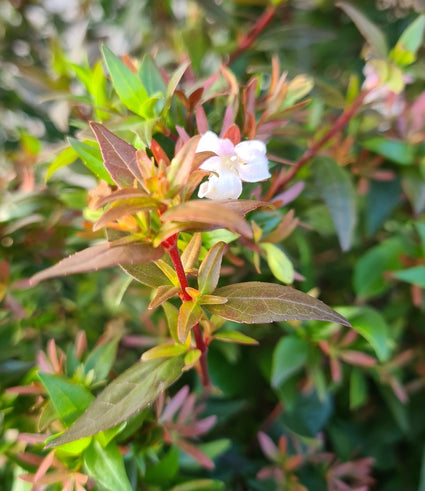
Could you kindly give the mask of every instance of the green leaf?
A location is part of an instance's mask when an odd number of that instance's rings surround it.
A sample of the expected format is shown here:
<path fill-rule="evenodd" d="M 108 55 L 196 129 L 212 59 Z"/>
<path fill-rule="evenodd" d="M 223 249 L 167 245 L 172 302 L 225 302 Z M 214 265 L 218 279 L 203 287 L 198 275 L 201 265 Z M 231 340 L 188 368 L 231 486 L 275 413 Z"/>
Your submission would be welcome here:
<path fill-rule="evenodd" d="M 280 281 L 287 284 L 291 284 L 294 279 L 294 271 L 293 264 L 287 256 L 277 245 L 270 243 L 261 243 L 259 247 L 266 252 L 267 262 L 271 271 L 275 277 Z"/>
<path fill-rule="evenodd" d="M 349 392 L 350 400 L 350 409 L 356 409 L 360 407 L 366 403 L 368 397 L 368 393 L 366 380 L 362 370 L 357 369 L 353 368 L 351 373 L 350 380 L 350 394 Z"/>
<path fill-rule="evenodd" d="M 390 58 L 396 63 L 401 66 L 408 65 L 416 61 L 418 51 L 422 44 L 425 27 L 425 16 L 421 15 L 405 29 L 395 46 L 390 53 Z"/>
<path fill-rule="evenodd" d="M 273 353 L 273 359 L 271 379 L 271 383 L 274 388 L 279 387 L 304 366 L 307 360 L 310 347 L 309 343 L 305 340 L 297 336 L 286 336 L 279 341 Z"/>
<path fill-rule="evenodd" d="M 99 150 L 96 144 L 92 142 L 81 142 L 69 136 L 68 140 L 71 146 L 91 172 L 99 178 L 111 184 L 115 184 L 113 180 L 109 174 L 103 163 L 103 159 Z"/>
<path fill-rule="evenodd" d="M 389 217 L 394 209 L 399 206 L 402 194 L 402 190 L 398 178 L 390 181 L 381 181 L 371 180 L 366 200 L 366 231 L 369 236 L 372 236 L 384 222 L 387 217 Z"/>
<path fill-rule="evenodd" d="M 388 139 L 380 136 L 376 136 L 368 139 L 361 142 L 361 145 L 367 149 L 385 157 L 387 159 L 400 165 L 410 165 L 414 163 L 415 155 L 415 147 L 408 143 L 401 141 Z"/>
<path fill-rule="evenodd" d="M 47 447 L 53 447 L 98 433 L 125 421 L 152 403 L 158 396 L 163 391 L 180 377 L 183 366 L 183 355 L 177 357 L 163 358 L 137 363 L 124 372 L 102 391 L 85 412 L 65 433 L 49 443 Z"/>
<path fill-rule="evenodd" d="M 65 425 L 69 426 L 81 415 L 93 400 L 94 396 L 86 389 L 83 387 L 68 381 L 56 375 L 46 374 L 48 373 L 38 372 L 38 376 L 46 389 L 59 417 Z"/>
<path fill-rule="evenodd" d="M 398 271 L 393 271 L 392 274 L 394 277 L 398 279 L 420 287 L 425 288 L 425 265 L 419 265 L 413 267 Z"/>
<path fill-rule="evenodd" d="M 142 361 L 146 361 L 158 358 L 171 357 L 177 356 L 187 352 L 190 348 L 186 345 L 182 344 L 162 344 L 154 347 L 143 353 L 142 357 Z"/>
<path fill-rule="evenodd" d="M 115 360 L 119 339 L 117 336 L 116 338 L 106 342 L 94 348 L 90 353 L 85 361 L 84 366 L 86 375 L 90 370 L 94 370 L 97 381 L 101 381 L 106 379 L 112 367 Z"/>
<path fill-rule="evenodd" d="M 390 287 L 390 283 L 383 274 L 387 271 L 400 269 L 402 265 L 399 258 L 405 251 L 406 246 L 404 238 L 398 237 L 393 237 L 373 247 L 359 258 L 355 267 L 353 281 L 355 291 L 357 296 L 363 298 L 369 298 L 380 294 L 386 291 Z"/>
<path fill-rule="evenodd" d="M 46 173 L 45 179 L 46 183 L 54 173 L 61 168 L 70 164 L 74 162 L 78 158 L 78 154 L 72 147 L 68 147 L 59 153 L 54 160 L 49 166 Z"/>
<path fill-rule="evenodd" d="M 225 489 L 224 483 L 220 481 L 208 479 L 201 479 L 197 480 L 192 480 L 188 482 L 175 486 L 168 491 L 200 491 L 198 490 L 207 491 L 221 491 Z"/>
<path fill-rule="evenodd" d="M 253 282 L 247 282 L 218 288 L 213 294 L 227 298 L 228 302 L 224 304 L 203 306 L 211 313 L 226 319 L 241 323 L 266 323 L 289 320 L 319 320 L 338 323 L 349 326 L 348 321 L 339 314 L 319 300 L 293 288 L 271 283 Z"/>
<path fill-rule="evenodd" d="M 387 361 L 391 353 L 392 343 L 388 325 L 382 314 L 371 307 L 363 306 L 361 307 L 342 307 L 338 308 L 339 312 L 350 320 L 353 329 L 366 339 L 374 350 L 380 361 Z"/>
<path fill-rule="evenodd" d="M 346 170 L 340 167 L 336 162 L 329 158 L 324 157 L 320 157 L 315 159 L 313 170 L 318 189 L 330 212 L 339 240 L 342 250 L 345 251 L 349 249 L 352 242 L 354 229 L 356 222 L 356 215 L 355 192 L 353 184 Z"/>
<path fill-rule="evenodd" d="M 179 341 L 184 344 L 190 331 L 195 325 L 199 322 L 203 315 L 203 311 L 200 305 L 194 301 L 185 301 L 181 306 L 179 310 L 178 323 L 177 329 Z"/>
<path fill-rule="evenodd" d="M 200 265 L 198 273 L 198 287 L 201 295 L 212 293 L 217 286 L 220 275 L 222 259 L 226 244 L 223 242 L 218 242 L 210 249 Z"/>
<path fill-rule="evenodd" d="M 421 241 L 422 251 L 422 256 L 425 260 L 425 223 L 421 222 L 416 222 L 415 224 L 415 228 L 416 227 Z"/>
<path fill-rule="evenodd" d="M 222 331 L 214 333 L 214 339 L 221 341 L 249 345 L 257 345 L 259 341 L 238 331 Z"/>
<path fill-rule="evenodd" d="M 110 74 L 113 86 L 119 97 L 125 106 L 132 111 L 142 117 L 148 119 L 151 115 L 150 113 L 146 113 L 145 103 L 148 99 L 148 94 L 139 77 L 134 73 L 108 48 L 104 45 L 102 47 L 102 51 L 108 70 Z"/>
<path fill-rule="evenodd" d="M 351 19 L 356 25 L 358 29 L 369 44 L 373 49 L 376 55 L 378 55 L 383 58 L 387 58 L 388 50 L 387 43 L 383 32 L 361 12 L 351 4 L 346 2 L 338 2 L 336 6 L 340 7 Z"/>
<path fill-rule="evenodd" d="M 153 262 L 147 262 L 149 263 L 144 263 L 129 265 L 120 265 L 121 268 L 132 277 L 141 283 L 152 288 L 157 288 L 160 286 L 165 284 L 170 285 L 170 281 L 168 279 L 158 266 Z"/>
<path fill-rule="evenodd" d="M 166 484 L 170 482 L 174 477 L 177 473 L 179 468 L 179 452 L 177 446 L 171 446 L 169 450 L 159 462 L 154 465 L 147 467 L 146 473 L 144 477 L 145 481 L 154 484 Z"/>
<path fill-rule="evenodd" d="M 143 57 L 138 72 L 139 77 L 149 96 L 155 95 L 159 93 L 163 96 L 165 96 L 167 90 L 167 86 L 153 58 L 148 54 Z"/>
<path fill-rule="evenodd" d="M 106 490 L 111 491 L 132 491 L 132 487 L 126 473 L 122 456 L 117 446 L 114 442 L 110 442 L 105 448 L 98 441 L 93 440 L 90 446 L 84 452 L 84 464 L 89 475 L 94 478 L 99 485 Z"/>

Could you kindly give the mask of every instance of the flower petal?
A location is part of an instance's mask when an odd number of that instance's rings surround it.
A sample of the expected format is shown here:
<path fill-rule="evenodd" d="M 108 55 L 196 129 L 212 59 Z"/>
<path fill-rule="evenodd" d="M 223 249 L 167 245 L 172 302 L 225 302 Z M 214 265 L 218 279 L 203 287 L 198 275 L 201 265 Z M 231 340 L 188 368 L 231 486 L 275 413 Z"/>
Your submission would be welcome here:
<path fill-rule="evenodd" d="M 206 131 L 208 132 L 204 133 L 199 141 L 197 148 L 197 152 L 210 151 L 215 153 L 220 156 L 222 155 L 226 156 L 234 154 L 234 145 L 230 140 L 226 139 L 220 139 L 216 134 L 211 131 Z"/>
<path fill-rule="evenodd" d="M 253 163 L 258 161 L 262 161 L 267 160 L 266 155 L 266 146 L 263 141 L 257 140 L 251 140 L 249 141 L 245 141 L 240 143 L 235 146 L 235 152 L 239 159 L 248 164 Z"/>
<path fill-rule="evenodd" d="M 199 166 L 200 169 L 208 171 L 213 171 L 219 173 L 219 172 L 222 168 L 222 160 L 219 156 L 215 156 L 207 159 Z"/>
<path fill-rule="evenodd" d="M 237 199 L 242 192 L 242 184 L 240 179 L 236 173 L 232 172 L 225 172 L 218 176 L 214 174 L 210 174 L 208 181 L 201 184 L 198 194 L 198 197 L 202 198 L 204 197 L 215 200 L 222 199 Z"/>

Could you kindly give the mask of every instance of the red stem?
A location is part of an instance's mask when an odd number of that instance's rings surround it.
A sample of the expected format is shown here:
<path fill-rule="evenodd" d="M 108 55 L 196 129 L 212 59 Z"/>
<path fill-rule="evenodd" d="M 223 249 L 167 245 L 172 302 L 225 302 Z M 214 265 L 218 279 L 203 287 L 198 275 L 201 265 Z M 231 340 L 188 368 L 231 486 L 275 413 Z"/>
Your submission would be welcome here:
<path fill-rule="evenodd" d="M 244 36 L 240 43 L 238 47 L 230 56 L 227 65 L 229 66 L 235 62 L 240 56 L 243 53 L 250 47 L 265 28 L 270 22 L 273 18 L 277 10 L 277 6 L 275 6 L 266 8 L 262 15 L 258 19 L 254 26 L 248 34 Z"/>
<path fill-rule="evenodd" d="M 165 247 L 170 255 L 172 261 L 181 287 L 181 297 L 183 302 L 192 300 L 192 299 L 185 289 L 189 286 L 181 259 L 177 246 L 177 235 L 172 235 L 164 244 Z M 201 350 L 200 364 L 202 384 L 206 388 L 211 386 L 207 362 L 207 347 L 204 341 L 201 329 L 198 322 L 193 328 L 193 331 L 197 349 Z"/>
<path fill-rule="evenodd" d="M 354 115 L 363 102 L 363 101 L 367 93 L 366 91 L 359 96 L 351 106 L 342 113 L 333 126 L 323 137 L 306 150 L 299 160 L 288 171 L 280 173 L 273 183 L 266 196 L 266 200 L 270 200 L 273 196 L 285 188 L 286 184 L 296 175 L 303 166 L 317 154 L 320 149 L 340 131 L 343 127 L 347 125 L 350 120 Z"/>

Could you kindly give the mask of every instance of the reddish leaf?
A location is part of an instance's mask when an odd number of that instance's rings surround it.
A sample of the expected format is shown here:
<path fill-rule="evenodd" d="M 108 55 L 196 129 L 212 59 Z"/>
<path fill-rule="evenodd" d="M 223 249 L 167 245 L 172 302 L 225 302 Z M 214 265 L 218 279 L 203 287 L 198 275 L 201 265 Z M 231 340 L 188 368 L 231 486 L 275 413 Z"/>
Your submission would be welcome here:
<path fill-rule="evenodd" d="M 168 177 L 172 185 L 179 187 L 183 185 L 187 180 L 189 176 L 194 169 L 193 164 L 195 157 L 196 151 L 200 137 L 200 135 L 197 135 L 186 142 L 183 146 L 172 160 L 169 168 Z"/>
<path fill-rule="evenodd" d="M 246 221 L 237 212 L 232 210 L 232 207 L 239 207 L 232 201 L 222 202 L 199 200 L 193 200 L 174 207 L 170 209 L 160 217 L 163 222 L 199 222 L 203 224 L 208 224 L 212 225 L 216 228 L 226 228 L 233 232 L 238 233 L 248 238 L 252 238 L 252 230 Z"/>
<path fill-rule="evenodd" d="M 118 220 L 124 216 L 134 214 L 140 211 L 156 209 L 157 207 L 157 201 L 149 197 L 145 197 L 143 198 L 138 198 L 130 200 L 126 200 L 122 202 L 115 204 L 110 208 L 94 223 L 93 228 L 94 231 L 98 230 L 113 221 Z"/>
<path fill-rule="evenodd" d="M 113 266 L 124 264 L 132 264 L 151 261 L 159 259 L 165 252 L 161 247 L 155 248 L 148 244 L 139 242 L 113 246 L 113 243 L 106 243 L 90 247 L 74 254 L 64 259 L 55 265 L 34 275 L 30 280 L 31 285 L 35 285 L 41 281 L 58 276 L 87 272 L 107 268 Z"/>
<path fill-rule="evenodd" d="M 99 145 L 106 169 L 108 170 L 115 183 L 120 187 L 131 186 L 134 182 L 135 178 L 141 181 L 143 180 L 136 162 L 136 149 L 103 126 L 102 124 L 91 122 L 90 125 L 95 135 Z"/>
<path fill-rule="evenodd" d="M 107 204 L 117 201 L 129 199 L 140 198 L 147 197 L 148 195 L 144 190 L 132 187 L 122 188 L 115 191 L 108 195 L 101 198 L 97 201 L 95 205 L 95 209 L 99 209 Z"/>
<path fill-rule="evenodd" d="M 204 306 L 210 313 L 240 323 L 268 323 L 276 321 L 297 320 L 320 320 L 350 326 L 349 322 L 339 314 L 319 300 L 295 289 L 277 284 L 257 282 L 248 282 L 227 286 L 215 290 L 214 294 L 228 299 L 228 303 Z"/>

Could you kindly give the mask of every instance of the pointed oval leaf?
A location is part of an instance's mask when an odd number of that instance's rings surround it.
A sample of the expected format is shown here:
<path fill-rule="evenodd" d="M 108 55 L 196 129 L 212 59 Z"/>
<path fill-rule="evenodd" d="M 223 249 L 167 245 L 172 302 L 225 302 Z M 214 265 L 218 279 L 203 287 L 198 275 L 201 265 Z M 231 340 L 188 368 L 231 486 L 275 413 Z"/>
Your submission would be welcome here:
<path fill-rule="evenodd" d="M 158 345 L 144 352 L 142 356 L 142 361 L 146 361 L 158 358 L 163 358 L 174 357 L 182 354 L 187 352 L 189 348 L 186 344 L 171 344 L 167 343 L 169 344 L 164 344 Z"/>
<path fill-rule="evenodd" d="M 155 199 L 148 197 L 141 197 L 143 198 L 128 199 L 121 202 L 115 203 L 104 213 L 101 216 L 93 225 L 93 232 L 104 227 L 109 223 L 120 219 L 128 215 L 133 215 L 141 211 L 148 210 L 153 210 L 158 207 L 158 203 Z"/>
<path fill-rule="evenodd" d="M 51 401 L 59 417 L 65 425 L 69 426 L 82 414 L 93 400 L 94 396 L 85 388 L 55 375 L 39 372 L 38 376 L 48 393 Z"/>
<path fill-rule="evenodd" d="M 217 242 L 208 252 L 201 264 L 198 273 L 198 287 L 202 295 L 211 293 L 216 289 L 220 275 L 221 266 L 224 249 L 227 245 L 223 242 Z"/>
<path fill-rule="evenodd" d="M 98 209 L 110 203 L 117 201 L 133 199 L 140 198 L 147 198 L 148 196 L 144 190 L 133 187 L 126 188 L 122 188 L 115 191 L 110 194 L 99 199 L 95 202 L 94 209 Z"/>
<path fill-rule="evenodd" d="M 350 326 L 349 322 L 339 314 L 319 300 L 293 288 L 271 283 L 255 282 L 247 282 L 228 286 L 216 289 L 214 294 L 227 298 L 228 302 L 224 304 L 204 306 L 210 313 L 239 323 L 268 323 L 276 321 L 297 320 L 318 320 L 337 323 L 343 325 Z"/>
<path fill-rule="evenodd" d="M 273 353 L 273 358 L 271 380 L 272 386 L 276 388 L 280 386 L 303 367 L 307 360 L 310 347 L 309 342 L 297 336 L 286 336 L 279 341 Z"/>
<path fill-rule="evenodd" d="M 388 50 L 387 43 L 383 32 L 361 12 L 351 4 L 346 2 L 338 2 L 336 5 L 344 11 L 349 16 L 363 36 L 373 49 L 374 49 L 375 53 L 383 58 L 387 58 Z"/>
<path fill-rule="evenodd" d="M 353 238 L 354 229 L 356 222 L 356 210 L 355 197 L 356 195 L 353 184 L 345 169 L 341 168 L 336 162 L 329 158 L 321 157 L 315 160 L 314 173 L 318 189 L 330 212 L 338 237 L 342 250 L 345 251 L 349 249 Z"/>
<path fill-rule="evenodd" d="M 136 149 L 113 133 L 100 123 L 90 122 L 90 125 L 97 139 L 104 162 L 104 166 L 109 172 L 115 183 L 121 188 L 133 185 L 135 179 L 142 181 L 142 177 L 136 161 Z"/>
<path fill-rule="evenodd" d="M 132 491 L 132 487 L 128 478 L 125 468 L 122 456 L 115 442 L 111 442 L 104 448 L 98 441 L 93 440 L 90 446 L 84 452 L 84 463 L 89 475 L 95 479 L 97 483 L 104 489 L 108 491 L 115 491 L 119 489 L 121 491 Z"/>
<path fill-rule="evenodd" d="M 168 177 L 171 184 L 178 187 L 184 184 L 194 169 L 193 166 L 197 147 L 200 139 L 200 135 L 197 135 L 186 142 L 174 158 L 173 158 L 169 167 Z M 200 165 L 203 162 L 199 162 Z"/>
<path fill-rule="evenodd" d="M 259 344 L 257 340 L 238 331 L 221 331 L 213 335 L 214 339 L 226 342 L 241 344 L 248 345 L 255 345 Z"/>
<path fill-rule="evenodd" d="M 151 261 L 159 259 L 165 253 L 161 247 L 155 248 L 148 244 L 139 242 L 114 246 L 109 243 L 101 244 L 93 246 L 78 252 L 64 259 L 55 265 L 36 274 L 30 278 L 30 284 L 35 285 L 41 281 L 59 276 L 87 272 L 107 268 L 113 266 L 124 264 L 132 264 Z"/>
<path fill-rule="evenodd" d="M 157 289 L 148 307 L 149 310 L 156 308 L 166 301 L 178 294 L 180 288 L 176 286 L 166 285 L 160 285 Z"/>
<path fill-rule="evenodd" d="M 127 67 L 110 49 L 105 46 L 102 46 L 102 52 L 115 90 L 121 100 L 126 107 L 135 113 L 143 117 L 149 116 L 143 109 L 144 104 L 148 98 L 148 94 L 140 78 Z"/>
<path fill-rule="evenodd" d="M 260 248 L 266 252 L 267 262 L 271 271 L 276 278 L 284 283 L 289 284 L 293 283 L 294 277 L 294 271 L 293 264 L 287 256 L 277 245 L 269 243 L 260 244 Z"/>
<path fill-rule="evenodd" d="M 184 355 L 157 359 L 137 363 L 121 374 L 109 385 L 102 392 L 93 402 L 78 420 L 64 433 L 57 438 L 48 443 L 47 447 L 53 447 L 99 433 L 116 425 L 126 420 L 152 403 L 160 393 L 177 380 L 180 376 L 184 365 L 183 361 Z"/>
<path fill-rule="evenodd" d="M 101 153 L 97 147 L 91 145 L 86 142 L 81 142 L 69 136 L 68 140 L 72 148 L 72 150 L 76 152 L 83 162 L 87 167 L 96 177 L 105 181 L 110 184 L 114 184 L 114 180 L 112 178 L 109 174 L 103 163 L 102 157 Z"/>
<path fill-rule="evenodd" d="M 226 228 L 233 232 L 237 233 L 248 238 L 252 238 L 252 231 L 248 223 L 244 220 L 242 216 L 223 204 L 216 204 L 218 202 L 201 200 L 193 200 L 171 208 L 160 217 L 163 222 L 198 222 L 212 225 L 218 228 Z"/>
<path fill-rule="evenodd" d="M 181 306 L 179 310 L 177 330 L 179 341 L 184 344 L 190 331 L 195 325 L 199 322 L 203 315 L 203 311 L 200 305 L 193 301 L 185 301 Z"/>

